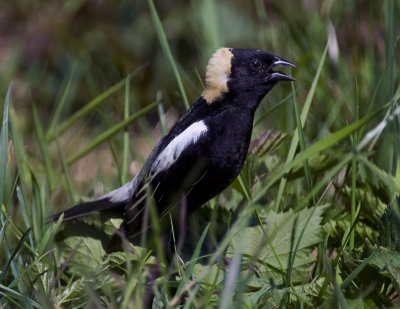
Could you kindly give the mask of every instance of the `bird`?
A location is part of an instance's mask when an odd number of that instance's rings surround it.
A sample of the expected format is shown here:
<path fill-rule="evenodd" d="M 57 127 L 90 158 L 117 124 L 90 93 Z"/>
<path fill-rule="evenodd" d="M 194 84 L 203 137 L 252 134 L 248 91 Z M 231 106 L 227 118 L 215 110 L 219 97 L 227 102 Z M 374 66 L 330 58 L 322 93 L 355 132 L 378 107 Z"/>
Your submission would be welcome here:
<path fill-rule="evenodd" d="M 63 215 L 63 222 L 98 211 L 113 210 L 118 212 L 123 219 L 123 229 L 127 238 L 132 242 L 149 224 L 145 215 L 149 204 L 154 203 L 159 218 L 173 211 L 180 211 L 178 205 L 184 203 L 187 213 L 191 213 L 228 187 L 239 174 L 245 162 L 251 138 L 255 112 L 264 96 L 280 81 L 296 81 L 292 77 L 274 69 L 279 66 L 296 67 L 293 63 L 263 50 L 246 48 L 231 48 L 223 47 L 216 50 L 210 59 L 206 69 L 204 90 L 200 96 L 161 140 L 155 146 L 138 174 L 126 184 L 92 201 L 79 204 L 50 217 L 50 221 L 55 222 Z"/>

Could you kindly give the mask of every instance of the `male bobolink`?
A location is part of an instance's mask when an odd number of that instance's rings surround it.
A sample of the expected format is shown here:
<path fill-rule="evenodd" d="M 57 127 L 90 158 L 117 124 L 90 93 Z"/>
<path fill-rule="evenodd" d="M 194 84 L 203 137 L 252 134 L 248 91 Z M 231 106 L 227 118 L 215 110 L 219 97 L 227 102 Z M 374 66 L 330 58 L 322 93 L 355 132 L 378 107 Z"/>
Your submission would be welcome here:
<path fill-rule="evenodd" d="M 113 209 L 119 211 L 124 218 L 124 227 L 128 238 L 132 240 L 141 230 L 147 197 L 152 196 L 160 216 L 168 212 L 175 206 L 181 202 L 185 204 L 190 213 L 230 185 L 243 167 L 250 142 L 255 111 L 263 98 L 278 81 L 294 81 L 292 77 L 272 69 L 277 66 L 295 66 L 289 62 L 262 50 L 248 49 L 219 48 L 209 61 L 206 72 L 206 86 L 202 94 L 165 137 L 159 141 L 149 156 L 140 172 L 127 184 L 91 202 L 83 203 L 64 211 L 64 220 L 72 219 L 92 212 Z M 62 213 L 54 215 L 51 219 L 55 222 Z"/>

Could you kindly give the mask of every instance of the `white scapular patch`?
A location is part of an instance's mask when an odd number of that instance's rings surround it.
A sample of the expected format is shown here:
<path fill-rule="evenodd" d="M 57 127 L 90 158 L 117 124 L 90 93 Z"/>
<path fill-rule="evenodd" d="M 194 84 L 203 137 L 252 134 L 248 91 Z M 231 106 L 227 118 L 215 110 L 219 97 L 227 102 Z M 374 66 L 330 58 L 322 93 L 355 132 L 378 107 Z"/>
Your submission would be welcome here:
<path fill-rule="evenodd" d="M 206 77 L 205 81 L 206 85 L 205 89 L 202 95 L 208 104 L 210 104 L 216 99 L 222 96 L 222 94 L 228 91 L 228 85 L 227 85 L 231 71 L 231 63 L 233 56 L 233 54 L 229 48 L 219 48 L 213 55 L 209 61 L 207 66 L 206 73 Z"/>
<path fill-rule="evenodd" d="M 155 160 L 150 168 L 149 175 L 151 177 L 153 177 L 160 172 L 170 167 L 179 157 L 186 148 L 190 145 L 197 142 L 200 137 L 205 133 L 206 133 L 208 129 L 203 120 L 194 123 L 187 128 L 181 133 L 172 140 L 167 146 L 159 155 Z"/>

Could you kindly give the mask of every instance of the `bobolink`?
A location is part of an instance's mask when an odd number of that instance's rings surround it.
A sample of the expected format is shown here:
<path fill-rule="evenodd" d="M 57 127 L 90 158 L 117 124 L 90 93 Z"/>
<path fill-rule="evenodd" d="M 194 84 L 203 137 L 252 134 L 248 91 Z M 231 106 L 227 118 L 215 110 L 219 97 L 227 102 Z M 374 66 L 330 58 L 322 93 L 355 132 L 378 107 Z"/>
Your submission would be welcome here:
<path fill-rule="evenodd" d="M 206 85 L 202 94 L 171 130 L 157 144 L 149 156 L 140 172 L 127 184 L 91 202 L 82 203 L 53 216 L 52 221 L 57 220 L 63 212 L 65 221 L 96 211 L 111 209 L 118 210 L 124 219 L 124 227 L 127 237 L 132 240 L 142 230 L 143 216 L 149 196 L 151 195 L 161 217 L 179 203 L 184 203 L 190 213 L 229 186 L 242 169 L 246 158 L 251 137 L 254 115 L 263 97 L 280 81 L 294 81 L 293 77 L 272 69 L 277 66 L 295 66 L 291 63 L 267 52 L 255 49 L 219 48 L 209 61 L 206 72 Z"/>

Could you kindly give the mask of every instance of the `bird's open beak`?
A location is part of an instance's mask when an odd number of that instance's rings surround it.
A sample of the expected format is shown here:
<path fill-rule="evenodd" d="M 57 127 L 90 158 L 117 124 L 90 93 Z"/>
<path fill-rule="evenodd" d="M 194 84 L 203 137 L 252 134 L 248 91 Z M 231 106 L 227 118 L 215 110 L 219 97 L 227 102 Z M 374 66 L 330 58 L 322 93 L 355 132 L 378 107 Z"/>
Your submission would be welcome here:
<path fill-rule="evenodd" d="M 296 66 L 290 62 L 282 59 L 278 57 L 276 57 L 276 59 L 271 66 L 268 72 L 269 74 L 268 82 L 289 81 L 295 81 L 295 79 L 290 76 L 283 73 L 279 71 L 275 71 L 271 69 L 277 66 L 287 66 L 294 67 L 295 69 Z"/>

